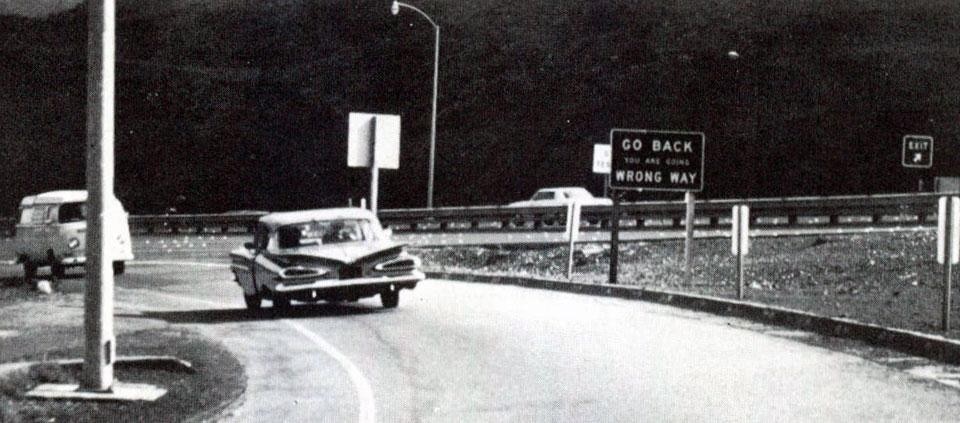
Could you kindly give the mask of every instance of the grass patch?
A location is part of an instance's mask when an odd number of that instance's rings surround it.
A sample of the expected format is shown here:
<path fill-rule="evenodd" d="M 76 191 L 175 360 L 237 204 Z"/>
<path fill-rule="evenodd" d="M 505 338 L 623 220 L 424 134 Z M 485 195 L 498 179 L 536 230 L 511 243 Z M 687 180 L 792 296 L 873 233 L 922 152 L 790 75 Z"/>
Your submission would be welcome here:
<path fill-rule="evenodd" d="M 833 317 L 843 317 L 891 327 L 941 334 L 960 339 L 960 329 L 944 333 L 940 332 L 943 268 L 935 262 L 935 234 L 928 232 L 901 232 L 846 235 L 825 235 L 753 238 L 746 266 L 745 299 Z M 737 291 L 736 258 L 730 254 L 730 239 L 699 239 L 695 241 L 691 280 L 687 281 L 683 271 L 683 240 L 623 243 L 620 250 L 619 283 L 651 288 L 734 298 Z M 430 270 L 566 279 L 567 247 L 512 248 L 482 247 L 413 248 Z M 593 245 L 594 254 L 576 253 L 573 280 L 588 283 L 604 283 L 608 281 L 609 251 Z M 952 328 L 960 327 L 960 312 L 952 312 Z"/>
<path fill-rule="evenodd" d="M 211 417 L 238 398 L 246 385 L 242 366 L 224 347 L 189 331 L 171 329 L 167 330 L 148 330 L 118 335 L 118 355 L 172 355 L 192 363 L 195 372 L 153 365 L 119 364 L 114 366 L 115 381 L 155 384 L 168 390 L 167 394 L 154 402 L 132 402 L 37 400 L 25 398 L 25 393 L 41 383 L 78 383 L 82 366 L 63 366 L 47 363 L 37 364 L 24 371 L 16 371 L 0 378 L 0 422 L 66 421 L 89 422 L 124 421 L 180 421 Z M 49 352 L 48 357 L 82 357 L 82 346 Z M 38 360 L 44 357 L 25 357 Z"/>

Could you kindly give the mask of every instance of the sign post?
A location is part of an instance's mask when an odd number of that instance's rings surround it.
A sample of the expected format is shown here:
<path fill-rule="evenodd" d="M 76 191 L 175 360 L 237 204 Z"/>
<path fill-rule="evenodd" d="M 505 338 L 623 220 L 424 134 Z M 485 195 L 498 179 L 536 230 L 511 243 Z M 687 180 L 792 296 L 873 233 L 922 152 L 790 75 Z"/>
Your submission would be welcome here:
<path fill-rule="evenodd" d="M 380 168 L 395 169 L 399 168 L 400 116 L 395 115 L 360 113 L 350 113 L 348 125 L 348 150 L 347 159 L 349 167 L 369 167 L 371 179 L 370 188 L 370 209 L 376 214 L 378 201 L 378 181 Z"/>
<path fill-rule="evenodd" d="M 567 205 L 566 236 L 568 237 L 569 245 L 568 255 L 567 278 L 568 280 L 572 278 L 572 274 L 575 243 L 579 234 L 581 208 L 581 204 L 578 202 L 573 202 Z"/>
<path fill-rule="evenodd" d="M 948 331 L 950 327 L 950 320 L 952 273 L 952 267 L 960 261 L 960 197 L 950 197 L 942 196 L 938 202 L 937 252 L 937 260 L 943 267 L 942 324 L 942 331 Z"/>
<path fill-rule="evenodd" d="M 608 281 L 609 284 L 617 284 L 618 272 L 619 229 L 620 215 L 620 200 L 621 192 L 611 187 L 612 204 L 611 219 L 611 240 L 610 259 Z"/>
<path fill-rule="evenodd" d="M 738 280 L 737 291 L 738 300 L 744 297 L 746 257 L 749 251 L 749 206 L 743 205 L 737 205 L 732 208 L 731 229 L 731 246 L 732 254 L 737 255 L 737 276 Z"/>
<path fill-rule="evenodd" d="M 639 129 L 612 129 L 610 135 L 610 184 L 613 200 L 613 222 L 611 236 L 611 247 L 610 282 L 616 283 L 619 231 L 619 198 L 618 191 L 630 190 L 677 191 L 687 193 L 685 264 L 685 273 L 689 275 L 690 259 L 692 248 L 695 193 L 703 190 L 705 134 L 700 132 L 649 130 Z"/>
<path fill-rule="evenodd" d="M 692 245 L 694 237 L 695 205 L 695 193 L 691 191 L 687 191 L 685 194 L 685 203 L 686 207 L 685 220 L 685 233 L 684 256 L 684 274 L 688 285 L 692 279 L 692 270 L 691 266 L 692 256 Z"/>

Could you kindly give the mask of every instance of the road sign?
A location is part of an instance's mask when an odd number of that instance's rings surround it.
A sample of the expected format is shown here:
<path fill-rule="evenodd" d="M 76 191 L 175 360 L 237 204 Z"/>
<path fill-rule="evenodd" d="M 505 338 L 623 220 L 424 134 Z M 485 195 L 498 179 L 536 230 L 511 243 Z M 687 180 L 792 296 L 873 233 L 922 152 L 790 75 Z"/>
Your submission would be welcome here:
<path fill-rule="evenodd" d="M 944 196 L 939 198 L 938 207 L 937 250 L 937 262 L 944 265 L 949 250 L 950 264 L 956 264 L 960 263 L 960 198 L 956 197 L 948 197 Z"/>
<path fill-rule="evenodd" d="M 348 167 L 370 167 L 371 136 L 373 132 L 376 156 L 376 164 L 378 168 L 395 169 L 399 168 L 400 130 L 400 115 L 357 113 L 351 112 L 349 116 L 348 129 Z"/>
<path fill-rule="evenodd" d="M 611 170 L 611 146 L 608 144 L 594 144 L 593 163 L 593 173 L 609 174 Z"/>
<path fill-rule="evenodd" d="M 611 150 L 611 189 L 639 189 L 665 191 L 701 191 L 703 186 L 705 135 L 701 132 L 666 131 L 627 129 L 613 129 L 610 134 Z"/>
<path fill-rule="evenodd" d="M 931 168 L 933 160 L 933 137 L 924 135 L 905 135 L 903 138 L 903 145 L 902 164 L 905 167 L 920 168 Z"/>
<path fill-rule="evenodd" d="M 738 205 L 732 207 L 731 230 L 731 252 L 735 255 L 747 255 L 749 251 L 749 206 L 743 205 Z"/>

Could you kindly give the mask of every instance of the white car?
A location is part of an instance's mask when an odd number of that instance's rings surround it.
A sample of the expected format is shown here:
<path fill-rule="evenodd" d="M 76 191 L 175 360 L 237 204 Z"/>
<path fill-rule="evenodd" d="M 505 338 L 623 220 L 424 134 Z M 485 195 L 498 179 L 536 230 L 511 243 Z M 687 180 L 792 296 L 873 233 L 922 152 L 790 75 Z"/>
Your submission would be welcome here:
<path fill-rule="evenodd" d="M 507 205 L 507 207 L 515 208 L 536 207 L 551 207 L 568 206 L 571 202 L 576 202 L 584 206 L 612 206 L 612 200 L 608 198 L 600 198 L 594 197 L 587 189 L 580 187 L 553 187 L 549 188 L 543 188 L 535 192 L 533 196 L 528 200 L 514 202 Z M 542 218 L 543 224 L 552 225 L 559 222 L 559 213 Z M 533 218 L 529 216 L 518 215 L 514 217 L 514 224 L 517 226 L 523 226 L 525 222 Z"/>
<path fill-rule="evenodd" d="M 612 205 L 612 200 L 608 198 L 597 198 L 584 188 L 580 187 L 554 187 L 537 190 L 529 200 L 515 202 L 508 204 L 508 207 L 538 207 L 565 206 L 575 201 L 584 206 L 608 206 Z"/>
<path fill-rule="evenodd" d="M 83 190 L 60 190 L 24 197 L 19 205 L 20 217 L 15 229 L 14 242 L 17 261 L 23 265 L 26 280 L 34 279 L 38 267 L 49 265 L 54 276 L 63 278 L 66 267 L 83 266 L 86 262 L 85 247 L 87 209 L 86 204 L 88 193 Z M 105 246 L 112 262 L 114 274 L 124 273 L 125 262 L 134 259 L 128 221 L 128 215 L 119 201 L 114 197 L 106 206 L 108 236 Z"/>

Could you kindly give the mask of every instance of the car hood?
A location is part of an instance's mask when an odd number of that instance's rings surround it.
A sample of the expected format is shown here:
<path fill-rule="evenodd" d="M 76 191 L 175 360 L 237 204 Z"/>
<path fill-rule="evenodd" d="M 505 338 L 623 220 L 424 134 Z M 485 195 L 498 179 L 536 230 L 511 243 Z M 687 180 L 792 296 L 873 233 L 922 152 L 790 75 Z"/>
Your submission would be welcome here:
<path fill-rule="evenodd" d="M 295 248 L 281 249 L 270 253 L 275 256 L 282 257 L 308 257 L 324 259 L 349 264 L 374 256 L 391 255 L 399 254 L 406 244 L 389 241 L 378 241 L 376 242 L 353 242 L 333 244 L 303 246 Z"/>

